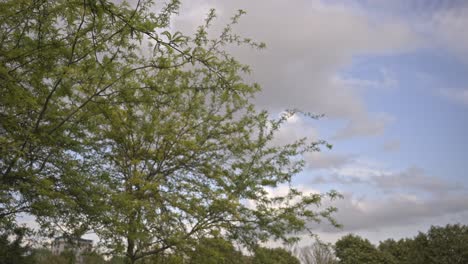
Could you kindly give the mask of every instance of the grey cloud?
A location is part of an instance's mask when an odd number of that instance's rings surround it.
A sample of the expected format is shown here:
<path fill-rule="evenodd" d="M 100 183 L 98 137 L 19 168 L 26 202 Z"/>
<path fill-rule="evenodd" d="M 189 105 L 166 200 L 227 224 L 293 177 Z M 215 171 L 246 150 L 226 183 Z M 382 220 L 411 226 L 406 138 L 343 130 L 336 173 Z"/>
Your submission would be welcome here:
<path fill-rule="evenodd" d="M 384 17 L 388 17 L 390 14 L 402 17 L 407 21 L 408 25 L 415 29 L 425 40 L 425 45 L 429 47 L 447 50 L 456 55 L 461 60 L 468 63 L 468 47 L 466 44 L 468 41 L 468 36 L 465 32 L 468 25 L 468 1 L 464 0 L 448 0 L 444 1 L 436 0 L 427 0 L 423 1 L 415 0 L 397 0 L 393 1 L 379 0 L 369 0 L 363 5 Z"/>
<path fill-rule="evenodd" d="M 194 30 L 194 25 L 202 22 L 198 16 L 204 14 L 201 10 L 210 6 L 218 9 L 221 13 L 220 17 L 230 17 L 233 12 L 239 8 L 245 9 L 248 13 L 236 27 L 236 31 L 267 43 L 267 49 L 258 52 L 245 48 L 236 48 L 231 51 L 242 61 L 252 66 L 254 74 L 251 78 L 262 85 L 263 90 L 256 98 L 258 105 L 276 111 L 288 108 L 298 108 L 309 112 L 323 113 L 331 118 L 345 120 L 350 123 L 339 136 L 345 138 L 360 135 L 368 136 L 382 133 L 386 123 L 369 114 L 360 95 L 352 84 L 340 81 L 339 71 L 351 64 L 353 56 L 368 54 L 389 54 L 409 51 L 419 42 L 404 24 L 396 22 L 373 23 L 362 11 L 339 5 L 324 4 L 320 1 L 301 1 L 293 4 L 283 1 L 200 1 L 191 2 L 187 9 L 199 6 L 203 7 L 190 12 L 188 18 L 182 17 L 173 24 L 175 28 Z M 198 21 L 194 22 L 196 16 Z"/>
<path fill-rule="evenodd" d="M 337 154 L 332 154 L 321 152 L 314 152 L 306 154 L 304 158 L 306 162 L 307 169 L 322 169 L 339 168 L 343 166 L 352 162 L 355 156 L 351 155 Z"/>
<path fill-rule="evenodd" d="M 380 78 L 377 80 L 370 80 L 351 77 L 343 78 L 339 79 L 342 83 L 344 85 L 355 88 L 355 89 L 366 90 L 372 89 L 373 90 L 391 90 L 395 88 L 399 85 L 399 81 L 396 78 L 393 72 L 383 67 L 380 71 Z"/>
<path fill-rule="evenodd" d="M 325 175 L 327 176 L 322 175 L 314 177 L 312 181 L 310 182 L 313 184 L 340 184 L 344 185 L 353 184 L 362 184 L 366 182 L 361 179 L 362 178 L 356 177 L 346 177 L 340 176 L 336 174 L 332 174 L 328 175 Z"/>
<path fill-rule="evenodd" d="M 351 118 L 346 125 L 335 134 L 334 139 L 346 139 L 354 137 L 363 136 L 374 136 L 382 134 L 387 126 L 395 119 L 390 116 L 391 115 L 385 114 L 371 116 L 365 115 Z"/>
<path fill-rule="evenodd" d="M 451 183 L 444 181 L 440 178 L 426 175 L 423 169 L 413 167 L 401 172 L 393 174 L 386 174 L 376 177 L 372 177 L 372 182 L 373 180 L 375 186 L 381 189 L 387 190 L 410 189 L 424 191 L 430 193 L 444 193 L 463 189 L 463 186 L 459 185 L 456 183 Z"/>
<path fill-rule="evenodd" d="M 468 89 L 440 89 L 439 91 L 440 95 L 453 101 L 468 106 Z"/>
<path fill-rule="evenodd" d="M 399 151 L 401 147 L 401 142 L 399 140 L 395 139 L 392 139 L 394 140 L 385 141 L 382 147 L 383 150 L 387 152 L 392 152 Z"/>
<path fill-rule="evenodd" d="M 404 191 L 417 192 L 424 192 L 430 194 L 440 194 L 457 191 L 465 190 L 465 187 L 456 183 L 450 183 L 441 179 L 441 178 L 428 175 L 420 168 L 411 167 L 403 171 L 390 173 L 386 172 L 375 172 L 367 175 L 351 174 L 337 172 L 327 176 L 321 176 L 314 179 L 312 183 L 320 183 L 341 184 L 345 185 L 354 184 L 359 184 L 366 185 L 384 192 L 400 192 Z"/>
<path fill-rule="evenodd" d="M 350 232 L 358 230 L 372 230 L 394 226 L 402 226 L 417 223 L 429 219 L 443 217 L 448 215 L 466 212 L 468 211 L 468 195 L 455 194 L 438 196 L 427 199 L 418 199 L 414 197 L 395 194 L 391 196 L 360 198 L 347 193 L 343 199 L 333 204 L 339 209 L 335 217 L 343 226 L 342 230 L 337 229 L 324 225 L 317 225 L 316 229 L 327 232 L 338 232 L 343 231 Z"/>
<path fill-rule="evenodd" d="M 434 30 L 436 37 L 437 43 L 458 55 L 464 61 L 468 63 L 468 46 L 465 44 L 468 43 L 468 36 L 465 32 L 468 25 L 468 5 L 465 0 L 465 5 L 461 7 L 453 8 L 434 13 L 432 17 L 431 23 L 427 26 Z"/>
<path fill-rule="evenodd" d="M 339 184 L 347 187 L 360 185 L 353 190 L 368 190 L 362 191 L 344 192 L 344 199 L 334 202 L 327 202 L 323 206 L 332 205 L 337 207 L 338 211 L 335 217 L 344 227 L 343 231 L 326 225 L 312 225 L 320 231 L 332 233 L 376 230 L 381 228 L 400 227 L 427 221 L 431 222 L 457 214 L 468 214 L 468 195 L 466 187 L 460 184 L 447 182 L 442 179 L 427 175 L 423 169 L 412 167 L 399 172 L 386 172 L 373 169 L 341 169 L 328 176 L 316 177 L 311 184 Z"/>

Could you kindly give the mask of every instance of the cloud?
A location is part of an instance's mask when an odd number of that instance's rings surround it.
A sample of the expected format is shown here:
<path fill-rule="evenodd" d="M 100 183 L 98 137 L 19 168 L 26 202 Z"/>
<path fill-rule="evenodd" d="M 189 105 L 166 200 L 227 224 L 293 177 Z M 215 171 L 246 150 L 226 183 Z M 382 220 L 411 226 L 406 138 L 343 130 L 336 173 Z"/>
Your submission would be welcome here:
<path fill-rule="evenodd" d="M 335 217 L 345 227 L 342 231 L 323 225 L 313 225 L 319 230 L 325 232 L 353 232 L 357 230 L 363 230 L 370 231 L 382 228 L 403 226 L 418 223 L 432 219 L 439 219 L 455 214 L 468 213 L 468 204 L 464 201 L 468 200 L 468 195 L 466 187 L 458 183 L 450 182 L 428 174 L 422 168 L 410 167 L 401 171 L 393 171 L 360 161 L 334 170 L 332 175 L 316 177 L 311 184 L 325 184 L 347 189 L 349 191 L 341 191 L 345 198 L 332 204 L 339 209 Z"/>
<path fill-rule="evenodd" d="M 414 167 L 409 168 L 400 172 L 386 174 L 382 174 L 371 178 L 371 182 L 377 187 L 385 191 L 390 191 L 394 190 L 397 191 L 403 189 L 407 189 L 427 192 L 432 194 L 437 193 L 445 193 L 462 189 L 463 187 L 454 183 L 449 183 L 443 180 L 439 177 L 436 177 L 427 175 L 423 169 Z"/>
<path fill-rule="evenodd" d="M 396 0 L 392 1 L 380 0 L 367 0 L 363 5 L 382 17 L 398 17 L 406 22 L 409 27 L 424 40 L 424 46 L 435 49 L 438 54 L 441 50 L 450 52 L 463 62 L 468 63 L 468 36 L 465 32 L 468 25 L 468 1 L 464 0 L 448 0 L 444 1 L 438 0 L 427 0 L 423 1 L 415 0 Z"/>
<path fill-rule="evenodd" d="M 279 146 L 291 143 L 298 140 L 306 137 L 310 140 L 318 140 L 319 136 L 318 132 L 310 123 L 306 122 L 305 118 L 301 116 L 296 114 L 296 115 L 290 117 L 284 125 L 278 131 L 273 139 L 272 144 Z"/>
<path fill-rule="evenodd" d="M 354 77 L 337 77 L 337 81 L 342 83 L 342 85 L 345 85 L 354 89 L 358 89 L 364 91 L 371 89 L 374 90 L 388 90 L 395 89 L 399 84 L 398 80 L 393 72 L 383 67 L 380 71 L 380 79 L 374 80 L 363 79 Z"/>
<path fill-rule="evenodd" d="M 392 139 L 394 140 L 389 140 L 385 142 L 384 143 L 382 147 L 383 150 L 387 152 L 394 152 L 399 151 L 401 147 L 401 143 L 400 140 L 396 139 Z"/>
<path fill-rule="evenodd" d="M 468 2 L 464 0 L 448 0 L 444 1 L 438 0 L 427 0 L 423 1 L 413 0 L 398 0 L 392 1 L 378 0 L 370 0 L 363 4 L 367 9 L 371 9 L 376 13 L 384 17 L 397 17 L 407 21 L 408 26 L 412 28 L 415 33 L 420 35 L 421 39 L 424 39 L 424 46 L 429 48 L 438 49 L 434 52 L 447 51 L 457 56 L 460 60 L 468 63 L 468 47 L 466 44 L 468 41 L 468 36 L 465 32 L 468 25 Z"/>
<path fill-rule="evenodd" d="M 446 98 L 447 98 L 455 102 L 468 106 L 468 89 L 440 89 L 439 92 L 439 94 Z"/>
<path fill-rule="evenodd" d="M 435 40 L 441 45 L 446 47 L 449 50 L 457 54 L 462 61 L 468 62 L 468 41 L 468 36 L 465 32 L 468 27 L 468 5 L 465 0 L 464 6 L 457 6 L 456 8 L 444 9 L 438 12 L 435 12 L 432 17 L 432 25 L 436 36 Z"/>
<path fill-rule="evenodd" d="M 466 212 L 468 211 L 468 203 L 464 202 L 468 199 L 468 195 L 458 194 L 441 196 L 425 199 L 415 196 L 409 195 L 395 194 L 381 198 L 368 198 L 346 193 L 343 199 L 333 204 L 339 209 L 335 217 L 343 226 L 343 230 L 339 230 L 325 225 L 320 225 L 315 227 L 322 231 L 329 232 L 352 232 L 358 230 L 374 230 L 388 227 L 403 226 L 418 223 L 428 219 L 444 217 L 448 215 Z"/>
<path fill-rule="evenodd" d="M 326 153 L 322 152 L 314 152 L 310 153 L 307 153 L 304 158 L 306 162 L 306 169 L 322 169 L 339 168 L 353 161 L 354 157 L 353 155 L 335 154 Z"/>
<path fill-rule="evenodd" d="M 376 13 L 359 7 L 318 0 L 290 2 L 277 0 L 235 1 L 195 0 L 188 4 L 187 9 L 197 8 L 188 19 L 181 10 L 182 17 L 174 22 L 174 27 L 183 31 L 194 30 L 198 24 L 203 23 L 202 17 L 210 7 L 215 7 L 220 15 L 219 25 L 239 8 L 245 9 L 248 13 L 234 29 L 241 34 L 267 43 L 267 49 L 258 52 L 245 48 L 231 48 L 232 54 L 242 62 L 252 66 L 253 73 L 248 80 L 260 83 L 264 90 L 255 98 L 257 105 L 276 113 L 288 108 L 297 108 L 307 111 L 325 114 L 329 119 L 342 121 L 345 125 L 336 132 L 334 139 L 345 139 L 381 135 L 395 118 L 386 113 L 374 113 L 367 108 L 364 93 L 377 88 L 391 89 L 399 86 L 399 81 L 391 72 L 383 68 L 380 79 L 358 78 L 344 74 L 344 70 L 352 69 L 355 56 L 383 56 L 404 54 L 423 47 L 442 47 L 453 50 L 457 54 L 463 54 L 467 40 L 460 30 L 465 28 L 465 15 L 452 19 L 453 8 L 447 6 L 438 11 L 436 6 L 429 12 L 421 1 L 414 1 L 420 5 L 408 7 L 407 1 L 378 1 L 393 6 L 395 13 L 384 17 L 376 17 Z M 318 177 L 311 183 L 340 187 L 353 193 L 345 193 L 345 199 L 335 204 L 340 210 L 336 218 L 345 225 L 345 230 L 369 230 L 389 226 L 399 226 L 467 211 L 467 193 L 463 186 L 447 183 L 444 179 L 436 177 L 417 167 L 411 167 L 398 171 L 360 163 L 356 156 L 343 154 L 313 153 L 306 157 L 308 169 L 317 168 L 331 175 Z M 299 120 L 287 124 L 275 140 L 280 144 L 304 136 L 318 137 L 318 133 L 309 123 Z M 400 148 L 400 141 L 385 141 L 383 148 L 390 152 Z M 407 10 L 407 16 L 416 9 L 425 15 L 418 15 L 418 20 L 395 14 Z"/>
<path fill-rule="evenodd" d="M 375 168 L 355 167 L 352 165 L 347 167 L 336 169 L 333 171 L 331 175 L 325 177 L 323 176 L 315 178 L 313 183 L 323 183 L 347 185 L 355 184 L 366 185 L 374 190 L 387 193 L 394 192 L 400 193 L 404 192 L 421 194 L 422 193 L 433 195 L 465 190 L 465 187 L 455 183 L 450 183 L 432 175 L 427 175 L 423 169 L 415 167 L 410 167 L 402 171 L 389 171 Z"/>
<path fill-rule="evenodd" d="M 383 134 L 387 126 L 394 121 L 394 118 L 388 114 L 383 113 L 379 114 L 375 114 L 371 116 L 367 115 L 356 116 L 351 118 L 346 125 L 335 134 L 334 139 L 347 139 L 355 137 L 364 136 L 375 136 Z"/>
<path fill-rule="evenodd" d="M 344 120 L 350 123 L 340 137 L 369 136 L 381 134 L 387 124 L 381 118 L 375 119 L 366 108 L 361 95 L 353 84 L 341 81 L 339 71 L 352 64 L 353 57 L 360 55 L 382 55 L 397 54 L 413 50 L 419 41 L 406 25 L 397 21 L 388 22 L 374 22 L 363 10 L 339 4 L 326 4 L 321 1 L 302 1 L 292 4 L 285 1 L 200 1 L 192 1 L 189 6 L 212 6 L 221 12 L 225 18 L 239 8 L 245 9 L 248 13 L 235 28 L 235 31 L 267 43 L 267 48 L 259 52 L 244 48 L 233 48 L 232 53 L 243 62 L 252 66 L 253 72 L 251 79 L 260 83 L 264 90 L 257 96 L 256 101 L 259 106 L 275 111 L 280 111 L 286 108 L 297 108 L 311 112 L 322 113 L 331 118 Z M 174 22 L 174 27 L 183 30 L 193 30 L 202 21 L 182 17 Z M 264 10 L 268 5 L 268 13 Z"/>

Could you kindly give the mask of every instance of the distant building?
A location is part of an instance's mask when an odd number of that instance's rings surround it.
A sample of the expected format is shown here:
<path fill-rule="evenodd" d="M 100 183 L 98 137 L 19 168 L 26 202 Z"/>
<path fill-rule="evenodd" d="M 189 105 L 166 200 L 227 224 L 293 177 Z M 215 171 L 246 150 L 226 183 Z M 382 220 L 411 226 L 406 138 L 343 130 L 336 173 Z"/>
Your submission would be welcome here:
<path fill-rule="evenodd" d="M 69 251 L 73 252 L 75 254 L 76 264 L 84 264 L 84 254 L 88 253 L 92 251 L 93 242 L 92 240 L 84 239 L 78 238 L 80 239 L 72 239 L 64 237 L 56 237 L 52 243 L 52 254 L 56 255 L 60 255 L 62 252 Z"/>

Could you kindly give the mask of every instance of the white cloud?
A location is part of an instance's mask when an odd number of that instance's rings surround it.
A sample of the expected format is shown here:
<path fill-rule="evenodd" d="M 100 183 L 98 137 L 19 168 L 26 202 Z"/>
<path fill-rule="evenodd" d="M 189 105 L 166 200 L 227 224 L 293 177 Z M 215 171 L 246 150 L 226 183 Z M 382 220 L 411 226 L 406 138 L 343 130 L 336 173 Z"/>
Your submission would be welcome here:
<path fill-rule="evenodd" d="M 311 124 L 307 123 L 306 118 L 299 115 L 294 115 L 288 119 L 285 123 L 279 130 L 274 138 L 272 142 L 273 145 L 282 145 L 287 144 L 306 137 L 310 140 L 316 140 L 320 138 L 318 132 Z"/>
<path fill-rule="evenodd" d="M 468 106 L 468 89 L 440 89 L 439 92 L 442 96 L 447 98 L 455 102 Z"/>

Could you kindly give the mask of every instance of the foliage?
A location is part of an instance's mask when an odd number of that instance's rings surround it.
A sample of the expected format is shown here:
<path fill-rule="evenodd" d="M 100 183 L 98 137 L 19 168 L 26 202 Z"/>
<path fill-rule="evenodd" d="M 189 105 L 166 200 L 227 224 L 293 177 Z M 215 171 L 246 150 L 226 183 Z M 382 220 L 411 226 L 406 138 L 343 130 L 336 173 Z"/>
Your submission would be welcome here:
<path fill-rule="evenodd" d="M 31 258 L 34 259 L 32 263 L 39 264 L 63 264 L 76 263 L 75 254 L 70 251 L 65 251 L 58 255 L 53 255 L 49 249 L 45 248 L 38 248 L 33 250 L 32 251 Z M 118 262 L 106 261 L 102 255 L 97 252 L 89 252 L 82 255 L 82 259 L 83 263 L 90 264 L 118 263 L 125 263 L 123 262 Z"/>
<path fill-rule="evenodd" d="M 104 257 L 100 254 L 97 252 L 93 252 L 95 251 L 87 253 L 83 257 L 83 262 L 87 264 L 100 264 L 105 263 Z"/>
<path fill-rule="evenodd" d="M 251 261 L 252 264 L 300 264 L 299 260 L 295 257 L 288 251 L 282 248 L 271 248 L 259 247 L 254 250 L 254 255 Z"/>
<path fill-rule="evenodd" d="M 193 264 L 240 264 L 244 263 L 242 253 L 236 250 L 232 243 L 221 238 L 217 237 L 211 238 L 203 238 L 199 240 L 193 252 L 189 254 L 190 263 Z"/>
<path fill-rule="evenodd" d="M 42 264 L 64 264 L 75 263 L 75 256 L 73 252 L 67 251 L 62 252 L 60 255 L 53 255 L 51 251 L 49 249 L 45 248 L 37 248 L 33 250 L 31 256 L 34 261 L 33 262 L 33 263 Z M 102 262 L 96 262 L 99 263 L 104 263 Z"/>
<path fill-rule="evenodd" d="M 388 239 L 379 243 L 378 248 L 373 245 L 366 239 L 353 235 L 346 235 L 335 243 L 336 254 L 339 259 L 339 263 L 387 263 L 410 264 L 425 264 L 448 263 L 468 263 L 468 226 L 458 224 L 452 225 L 449 224 L 444 227 L 431 226 L 427 233 L 420 233 L 413 238 L 407 238 L 396 241 L 392 239 Z"/>
<path fill-rule="evenodd" d="M 392 239 L 388 239 L 379 243 L 378 248 L 383 253 L 394 259 L 395 263 L 404 264 L 419 263 L 417 261 L 417 257 L 413 254 L 414 252 L 413 248 L 414 244 L 412 239 L 401 239 L 397 241 Z"/>
<path fill-rule="evenodd" d="M 216 232 L 251 249 L 260 242 L 275 238 L 290 244 L 298 239 L 294 234 L 308 229 L 307 222 L 327 219 L 335 224 L 331 216 L 335 209 L 313 210 L 311 206 L 320 204 L 324 195 L 303 193 L 291 187 L 286 195 L 273 197 L 270 193 L 278 186 L 289 186 L 292 177 L 303 169 L 302 154 L 319 150 L 324 141 L 312 142 L 304 139 L 281 146 L 272 145 L 272 140 L 283 123 L 298 112 L 289 110 L 278 119 L 272 119 L 267 112 L 255 110 L 250 100 L 259 89 L 258 85 L 245 83 L 240 76 L 248 72 L 248 67 L 239 63 L 223 49 L 228 44 L 245 44 L 261 48 L 263 44 L 244 39 L 232 32 L 232 26 L 244 12 L 240 10 L 217 38 L 210 38 L 208 30 L 215 16 L 213 10 L 193 37 L 169 29 L 170 17 L 178 12 L 179 2 L 174 0 L 156 8 L 151 1 L 142 0 L 133 5 L 104 0 L 42 1 L 9 0 L 0 2 L 0 79 L 0 222 L 4 224 L 13 221 L 16 213 L 25 212 L 35 215 L 44 230 L 66 232 L 76 238 L 88 231 L 96 232 L 109 254 L 123 254 L 131 263 L 149 256 L 187 250 L 200 237 Z M 327 194 L 334 199 L 337 193 Z"/>
<path fill-rule="evenodd" d="M 427 233 L 420 233 L 412 239 L 400 240 L 396 242 L 391 242 L 385 241 L 378 247 L 383 251 L 387 252 L 393 256 L 397 261 L 397 263 L 413 263 L 417 264 L 428 263 L 468 263 L 468 227 L 464 225 L 456 224 L 454 225 L 447 225 L 444 227 L 440 227 L 432 226 Z"/>
<path fill-rule="evenodd" d="M 24 245 L 25 241 L 24 240 L 27 230 L 27 229 L 19 227 L 15 227 L 12 229 L 6 229 L 1 230 L 0 237 L 0 264 L 24 264 L 33 263 L 33 259 L 30 255 L 30 248 L 28 245 Z"/>
<path fill-rule="evenodd" d="M 387 263 L 395 263 L 390 259 L 388 258 L 386 254 L 384 254 L 378 250 L 375 246 L 371 244 L 369 240 L 360 237 L 355 235 L 350 234 L 345 236 L 338 240 L 335 244 L 335 249 L 336 255 L 339 260 L 338 263 L 343 264 L 358 264 L 356 263 L 364 264 Z"/>

